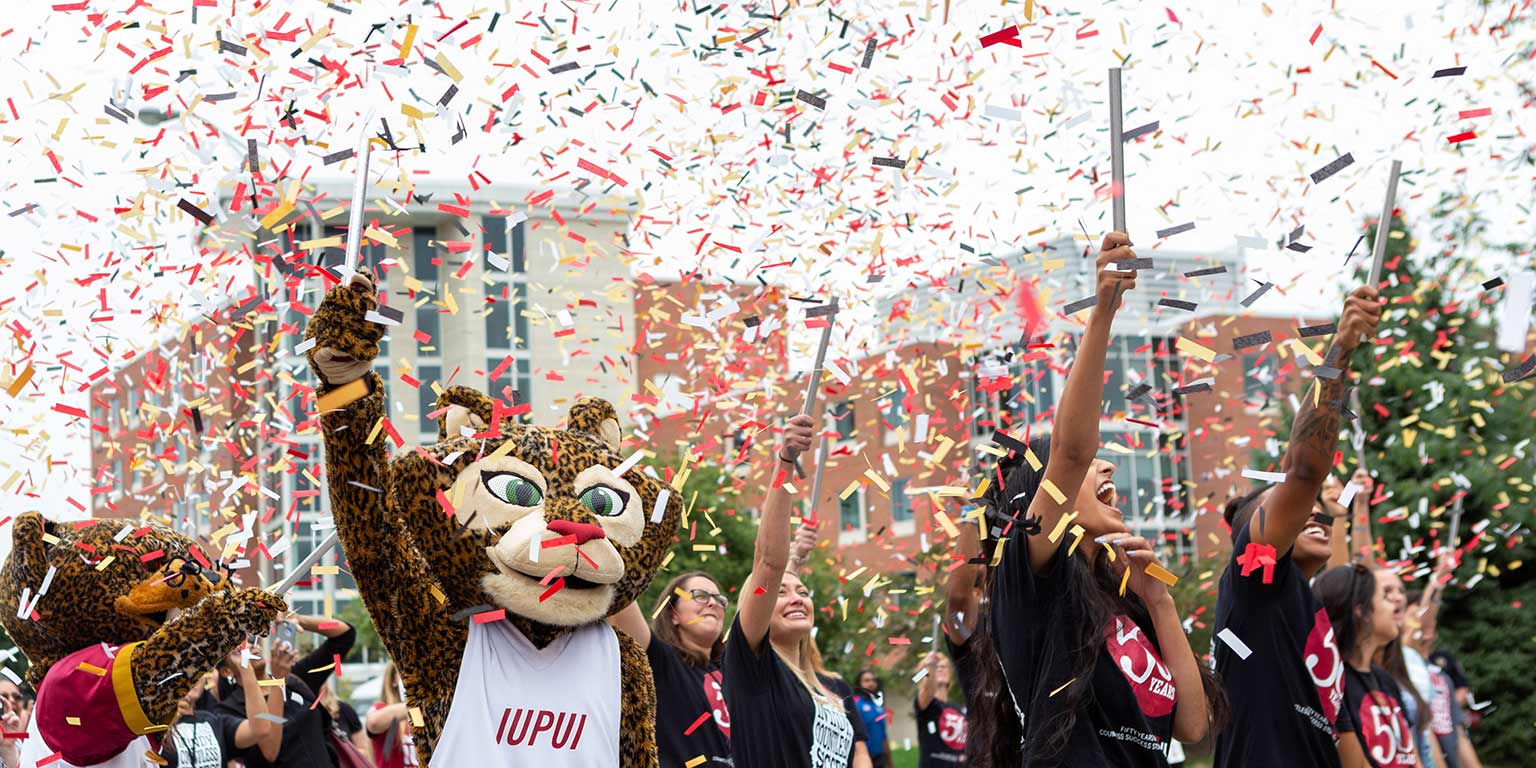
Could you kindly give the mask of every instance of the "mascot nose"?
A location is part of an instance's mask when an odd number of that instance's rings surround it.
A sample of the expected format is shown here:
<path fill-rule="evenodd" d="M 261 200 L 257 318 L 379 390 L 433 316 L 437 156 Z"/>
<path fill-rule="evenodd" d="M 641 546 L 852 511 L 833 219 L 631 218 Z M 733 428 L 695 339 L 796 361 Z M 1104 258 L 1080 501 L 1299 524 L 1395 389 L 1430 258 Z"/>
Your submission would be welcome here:
<path fill-rule="evenodd" d="M 562 536 L 567 535 L 575 535 L 577 547 L 589 541 L 596 539 L 602 539 L 606 537 L 604 530 L 597 525 L 567 520 L 557 520 L 549 521 L 546 526 L 548 530 Z"/>

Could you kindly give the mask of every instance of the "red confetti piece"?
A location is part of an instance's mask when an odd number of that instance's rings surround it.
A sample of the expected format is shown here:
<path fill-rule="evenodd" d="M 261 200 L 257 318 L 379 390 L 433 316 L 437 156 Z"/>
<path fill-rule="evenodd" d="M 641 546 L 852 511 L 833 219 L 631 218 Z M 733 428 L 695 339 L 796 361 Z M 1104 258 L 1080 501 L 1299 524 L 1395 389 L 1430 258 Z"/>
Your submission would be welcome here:
<path fill-rule="evenodd" d="M 1476 137 L 1476 133 L 1473 131 L 1466 131 L 1464 132 L 1452 135 L 1446 138 L 1449 144 L 1455 144 L 1470 140 Z"/>
<path fill-rule="evenodd" d="M 1459 112 L 1459 119 L 1468 119 L 1487 116 L 1491 116 L 1491 108 L 1482 108 L 1471 110 L 1463 110 Z"/>
<path fill-rule="evenodd" d="M 1182 25 L 1182 23 L 1176 15 L 1174 11 L 1170 8 L 1165 7 L 1165 11 L 1170 21 L 1174 23 Z"/>
<path fill-rule="evenodd" d="M 1323 29 L 1323 26 L 1319 23 L 1309 38 L 1309 44 L 1315 44 Z"/>
<path fill-rule="evenodd" d="M 563 577 L 555 580 L 553 584 L 544 592 L 539 596 L 539 602 L 545 601 L 563 588 L 565 584 Z"/>
<path fill-rule="evenodd" d="M 1393 79 L 1395 80 L 1399 78 L 1379 62 L 1374 59 L 1371 60 L 1372 65 L 1376 67 Z"/>
<path fill-rule="evenodd" d="M 545 549 L 562 546 L 576 544 L 576 537 L 573 533 L 563 536 L 561 536 L 543 541 L 541 547 Z"/>
<path fill-rule="evenodd" d="M 443 490 L 439 489 L 436 493 L 436 497 L 438 502 L 445 512 L 446 516 L 451 517 L 455 516 L 455 510 L 454 506 L 445 494 Z"/>
<path fill-rule="evenodd" d="M 998 31 L 980 37 L 983 49 L 998 44 L 1010 45 L 1015 47 L 1022 48 L 1022 44 L 1019 38 L 1019 31 L 1017 26 L 1010 26 Z"/>
<path fill-rule="evenodd" d="M 711 713 L 707 712 L 703 712 L 684 732 L 684 736 L 690 736 L 696 729 L 711 718 Z"/>
<path fill-rule="evenodd" d="M 473 616 L 474 623 L 481 624 L 504 620 L 506 617 L 506 613 L 505 609 L 498 609 L 491 611 L 486 611 L 478 613 Z"/>

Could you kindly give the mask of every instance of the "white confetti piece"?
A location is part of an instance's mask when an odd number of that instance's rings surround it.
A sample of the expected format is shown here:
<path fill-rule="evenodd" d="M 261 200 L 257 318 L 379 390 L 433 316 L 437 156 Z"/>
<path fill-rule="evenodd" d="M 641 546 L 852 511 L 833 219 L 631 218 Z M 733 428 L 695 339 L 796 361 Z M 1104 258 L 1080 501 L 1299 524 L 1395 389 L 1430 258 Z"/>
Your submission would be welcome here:
<path fill-rule="evenodd" d="M 1252 650 L 1229 628 L 1225 628 L 1216 636 L 1242 659 L 1246 660 L 1252 653 Z"/>

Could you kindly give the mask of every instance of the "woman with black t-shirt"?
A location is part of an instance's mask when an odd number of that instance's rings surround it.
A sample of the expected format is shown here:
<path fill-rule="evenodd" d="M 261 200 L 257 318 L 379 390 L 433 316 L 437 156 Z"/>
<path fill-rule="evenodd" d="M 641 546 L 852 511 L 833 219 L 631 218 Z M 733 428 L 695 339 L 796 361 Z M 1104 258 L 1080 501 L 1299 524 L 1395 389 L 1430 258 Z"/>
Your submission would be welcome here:
<path fill-rule="evenodd" d="M 283 707 L 281 690 L 262 691 L 254 665 L 242 663 L 241 650 L 235 650 L 226 661 L 226 666 L 238 670 L 241 688 L 245 693 L 245 711 L 241 717 L 213 710 L 210 689 L 217 690 L 216 673 L 210 673 L 177 702 L 177 716 L 162 739 L 159 755 L 170 768 L 223 768 L 239 754 L 239 750 L 255 747 L 269 760 L 276 759 L 282 736 L 281 712 Z"/>
<path fill-rule="evenodd" d="M 724 612 L 728 601 L 713 578 L 700 570 L 674 576 L 661 593 L 661 602 L 648 625 L 637 603 L 632 603 L 609 619 L 611 624 L 645 647 L 656 687 L 656 736 L 661 768 L 731 766 L 730 717 L 724 701 L 720 661 L 723 652 Z"/>
<path fill-rule="evenodd" d="M 991 572 L 991 636 L 1003 677 L 984 673 L 980 701 L 991 701 L 972 714 L 971 764 L 985 767 L 1022 765 L 1165 766 L 1170 736 L 1189 743 L 1203 740 L 1223 705 L 1210 671 L 1196 661 L 1168 586 L 1174 578 L 1158 564 L 1150 541 L 1130 534 L 1116 504 L 1113 463 L 1096 459 L 1106 351 L 1113 319 L 1124 292 L 1136 287 L 1136 274 L 1112 269 L 1135 256 L 1124 233 L 1109 233 L 1098 256 L 1095 300 L 1055 414 L 1051 443 L 1041 438 L 1027 446 L 1001 433 L 996 438 L 1011 450 L 982 498 L 1001 548 Z M 1008 695 L 988 699 L 986 691 L 1002 688 Z"/>
<path fill-rule="evenodd" d="M 932 651 L 924 658 L 915 699 L 915 710 L 919 751 L 919 768 L 943 768 L 965 764 L 966 722 L 965 714 L 946 701 L 953 676 L 950 661 L 937 651 Z"/>
<path fill-rule="evenodd" d="M 1345 768 L 1368 765 L 1374 768 L 1404 768 L 1419 765 L 1411 727 L 1404 711 L 1402 690 L 1387 670 L 1372 661 L 1377 651 L 1398 636 L 1403 619 L 1404 604 L 1399 580 L 1377 577 L 1377 572 L 1360 563 L 1327 570 L 1314 580 L 1313 589 L 1327 613 L 1339 647 L 1346 660 L 1344 706 L 1357 722 L 1354 742 L 1341 738 L 1340 755 Z"/>
<path fill-rule="evenodd" d="M 736 768 L 846 768 L 853 752 L 853 728 L 837 697 L 821 684 L 809 659 L 815 612 L 807 589 L 796 575 L 788 572 L 790 500 L 785 484 L 794 475 L 796 464 L 780 453 L 772 485 L 763 506 L 755 547 L 753 569 L 741 591 L 738 610 L 727 639 L 722 661 L 725 697 L 733 721 L 732 748 Z M 803 455 L 811 450 L 814 421 L 802 413 L 789 420 L 783 444 Z"/>
<path fill-rule="evenodd" d="M 315 616 L 299 615 L 291 619 L 303 630 L 322 634 L 326 639 L 316 649 L 297 661 L 293 647 L 281 640 L 269 656 L 267 670 L 271 678 L 285 680 L 284 725 L 279 753 L 275 760 L 266 758 L 258 749 L 241 750 L 240 758 L 247 768 L 334 768 L 337 762 L 328 740 L 330 715 L 318 702 L 318 693 L 336 669 L 336 659 L 345 657 L 355 643 L 356 631 L 349 625 L 338 620 Z M 226 664 L 220 686 L 223 697 L 215 709 L 238 716 L 246 710 L 244 690 L 233 686 L 229 676 L 232 671 Z"/>

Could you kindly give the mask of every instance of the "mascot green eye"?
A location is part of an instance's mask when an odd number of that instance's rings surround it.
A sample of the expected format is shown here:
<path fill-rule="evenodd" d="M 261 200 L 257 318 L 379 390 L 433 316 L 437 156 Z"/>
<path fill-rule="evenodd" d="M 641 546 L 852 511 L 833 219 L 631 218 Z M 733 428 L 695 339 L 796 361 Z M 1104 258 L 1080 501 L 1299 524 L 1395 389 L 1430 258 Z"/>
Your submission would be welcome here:
<path fill-rule="evenodd" d="M 627 502 L 627 495 L 615 489 L 600 485 L 588 489 L 581 494 L 579 499 L 584 506 L 594 514 L 603 517 L 612 517 L 620 515 L 623 511 Z"/>
<path fill-rule="evenodd" d="M 539 505 L 543 499 L 543 494 L 536 484 L 529 480 L 516 474 L 506 472 L 494 473 L 483 473 L 482 480 L 484 485 L 496 499 L 512 505 L 530 507 Z"/>

